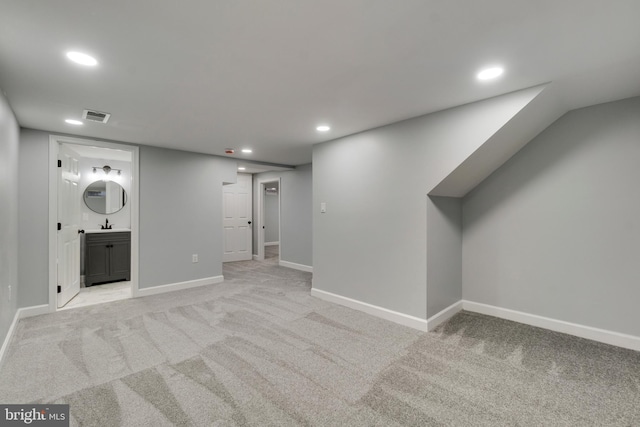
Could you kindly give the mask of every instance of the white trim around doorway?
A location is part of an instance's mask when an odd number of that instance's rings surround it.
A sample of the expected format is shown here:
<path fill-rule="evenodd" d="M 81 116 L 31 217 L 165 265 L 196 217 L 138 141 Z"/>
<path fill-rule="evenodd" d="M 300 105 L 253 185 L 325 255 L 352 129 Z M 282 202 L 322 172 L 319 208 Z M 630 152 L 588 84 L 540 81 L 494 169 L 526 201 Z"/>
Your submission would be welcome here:
<path fill-rule="evenodd" d="M 281 177 L 276 178 L 266 178 L 258 179 L 258 248 L 257 253 L 254 257 L 254 260 L 264 261 L 265 257 L 265 239 L 264 224 L 265 226 L 264 209 L 264 200 L 265 184 L 278 182 L 278 229 L 279 233 L 278 238 L 278 245 L 282 240 L 281 235 L 282 231 L 281 216 L 281 191 L 282 193 Z M 281 261 L 282 251 L 282 246 L 280 246 L 278 258 Z"/>
<path fill-rule="evenodd" d="M 139 147 L 131 145 L 115 143 L 97 140 L 57 135 L 50 135 L 49 140 L 49 240 L 48 244 L 49 260 L 49 295 L 48 312 L 57 312 L 57 233 L 56 229 L 58 206 L 57 171 L 58 147 L 62 143 L 91 146 L 128 151 L 132 153 L 131 166 L 131 194 L 129 198 L 131 205 L 131 291 L 134 298 L 139 296 Z"/>

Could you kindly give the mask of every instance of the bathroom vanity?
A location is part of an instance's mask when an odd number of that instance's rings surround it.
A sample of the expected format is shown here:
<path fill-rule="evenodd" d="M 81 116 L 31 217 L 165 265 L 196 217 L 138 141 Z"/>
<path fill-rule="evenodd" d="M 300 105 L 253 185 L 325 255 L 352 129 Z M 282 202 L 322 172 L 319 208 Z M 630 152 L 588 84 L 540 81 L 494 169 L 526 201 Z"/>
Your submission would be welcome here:
<path fill-rule="evenodd" d="M 122 281 L 126 281 L 130 280 L 131 261 L 131 234 L 129 230 L 124 231 L 118 230 L 97 230 L 86 232 L 84 265 L 85 275 L 85 286 L 87 287 L 102 283 Z"/>

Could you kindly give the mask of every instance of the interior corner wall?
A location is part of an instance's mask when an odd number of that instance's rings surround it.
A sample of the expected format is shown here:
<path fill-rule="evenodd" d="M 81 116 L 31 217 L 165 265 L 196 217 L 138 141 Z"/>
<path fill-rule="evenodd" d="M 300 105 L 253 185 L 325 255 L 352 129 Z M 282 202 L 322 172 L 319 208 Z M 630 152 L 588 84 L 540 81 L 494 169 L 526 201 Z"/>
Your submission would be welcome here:
<path fill-rule="evenodd" d="M 459 302 L 462 298 L 462 198 L 428 196 L 427 201 L 427 317 L 431 317 L 454 304 Z"/>
<path fill-rule="evenodd" d="M 21 128 L 20 133 L 19 192 L 19 261 L 19 275 L 20 291 L 18 295 L 18 307 L 28 307 L 49 304 L 49 260 L 48 256 L 49 218 L 49 187 L 48 183 L 49 175 L 49 133 L 41 131 Z"/>
<path fill-rule="evenodd" d="M 140 204 L 139 221 L 140 225 L 139 276 L 139 289 L 200 279 L 222 276 L 222 256 L 223 252 L 222 227 L 222 183 L 227 182 L 236 171 L 235 161 L 207 155 L 147 146 L 140 146 Z M 199 254 L 199 263 L 192 263 L 192 254 Z"/>
<path fill-rule="evenodd" d="M 570 111 L 544 131 L 463 199 L 463 299 L 470 301 L 640 337 L 640 285 L 640 200 L 638 186 L 640 182 L 640 97 Z"/>
<path fill-rule="evenodd" d="M 319 144 L 313 146 L 313 261 L 314 273 L 313 288 L 410 316 L 427 320 L 427 194 L 535 97 L 540 91 L 528 89 L 400 122 Z M 320 213 L 320 203 L 326 203 L 326 213 Z"/>
<path fill-rule="evenodd" d="M 258 179 L 281 178 L 280 187 L 280 209 L 281 221 L 280 240 L 281 260 L 310 267 L 313 266 L 312 244 L 312 164 L 297 166 L 293 171 L 267 172 L 253 175 L 253 199 L 254 219 L 258 214 L 258 194 L 259 190 Z M 253 252 L 257 255 L 258 243 L 258 234 L 253 232 Z"/>
<path fill-rule="evenodd" d="M 18 173 L 19 151 L 19 127 L 14 114 L 8 102 L 0 90 L 0 219 L 0 347 L 4 341 L 17 310 L 18 280 L 18 194 L 19 178 Z"/>

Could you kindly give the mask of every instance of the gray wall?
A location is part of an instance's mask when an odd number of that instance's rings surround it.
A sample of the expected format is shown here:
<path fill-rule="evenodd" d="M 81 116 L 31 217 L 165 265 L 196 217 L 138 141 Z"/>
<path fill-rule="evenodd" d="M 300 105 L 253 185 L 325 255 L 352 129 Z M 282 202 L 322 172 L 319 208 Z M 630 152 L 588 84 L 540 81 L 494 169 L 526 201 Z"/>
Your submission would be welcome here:
<path fill-rule="evenodd" d="M 638 186 L 640 180 L 640 97 L 573 111 L 564 116 L 536 138 L 467 196 L 463 203 L 463 299 L 590 326 L 640 336 L 640 267 L 640 201 Z"/>
<path fill-rule="evenodd" d="M 310 164 L 296 167 L 294 171 L 274 172 L 269 172 L 254 175 L 253 181 L 254 193 L 254 218 L 257 218 L 258 179 L 281 178 L 280 188 L 281 208 L 281 223 L 280 244 L 281 260 L 308 266 L 313 266 L 312 247 L 312 168 Z M 258 243 L 258 235 L 254 233 L 253 253 L 257 253 Z"/>
<path fill-rule="evenodd" d="M 19 193 L 19 234 L 20 238 L 19 251 L 19 276 L 20 290 L 18 303 L 20 308 L 46 304 L 49 303 L 48 283 L 49 279 L 48 268 L 48 238 L 49 180 L 49 133 L 28 129 L 21 129 L 20 134 Z"/>
<path fill-rule="evenodd" d="M 265 243 L 275 242 L 279 242 L 279 189 L 277 194 L 266 193 L 264 199 L 265 213 Z M 278 188 L 278 183 L 269 184 L 269 187 Z"/>
<path fill-rule="evenodd" d="M 427 312 L 430 317 L 462 299 L 462 198 L 436 197 L 427 197 Z"/>
<path fill-rule="evenodd" d="M 222 211 L 222 182 L 235 182 L 237 162 L 213 156 L 142 146 L 140 150 L 140 288 L 222 275 Z M 20 137 L 20 196 L 18 205 L 20 213 L 19 230 L 20 246 L 19 280 L 20 286 L 19 307 L 48 304 L 48 168 L 49 132 L 22 129 Z M 199 263 L 191 263 L 192 253 L 199 253 Z"/>
<path fill-rule="evenodd" d="M 141 146 L 140 154 L 140 288 L 144 288 L 222 275 L 222 181 L 235 181 L 237 162 L 211 156 L 180 151 Z M 199 254 L 199 263 L 192 263 L 192 254 Z"/>
<path fill-rule="evenodd" d="M 12 110 L 4 96 L 0 90 L 0 347 L 4 341 L 17 309 L 18 279 L 18 193 L 19 128 Z"/>
<path fill-rule="evenodd" d="M 427 194 L 530 101 L 536 95 L 529 91 L 521 91 L 386 126 L 313 146 L 313 224 L 314 288 L 424 319 L 436 313 L 427 312 Z M 327 213 L 320 213 L 320 202 L 327 203 Z M 433 267 L 452 270 L 448 265 Z"/>

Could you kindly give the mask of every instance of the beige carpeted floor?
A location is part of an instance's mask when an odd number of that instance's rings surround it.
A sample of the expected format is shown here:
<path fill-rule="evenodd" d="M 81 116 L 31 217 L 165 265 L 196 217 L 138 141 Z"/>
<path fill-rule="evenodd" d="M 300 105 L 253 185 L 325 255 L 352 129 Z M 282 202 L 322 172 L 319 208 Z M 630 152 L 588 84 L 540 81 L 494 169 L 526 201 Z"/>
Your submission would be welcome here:
<path fill-rule="evenodd" d="M 223 284 L 59 312 L 21 320 L 0 375 L 0 403 L 70 403 L 73 425 L 98 426 L 240 425 L 271 426 L 313 425 L 318 426 L 472 425 L 539 426 L 640 425 L 640 353 L 480 315 L 461 313 L 433 333 L 423 333 L 310 297 L 310 274 L 277 266 L 277 257 L 261 262 L 251 261 L 225 264 Z"/>

